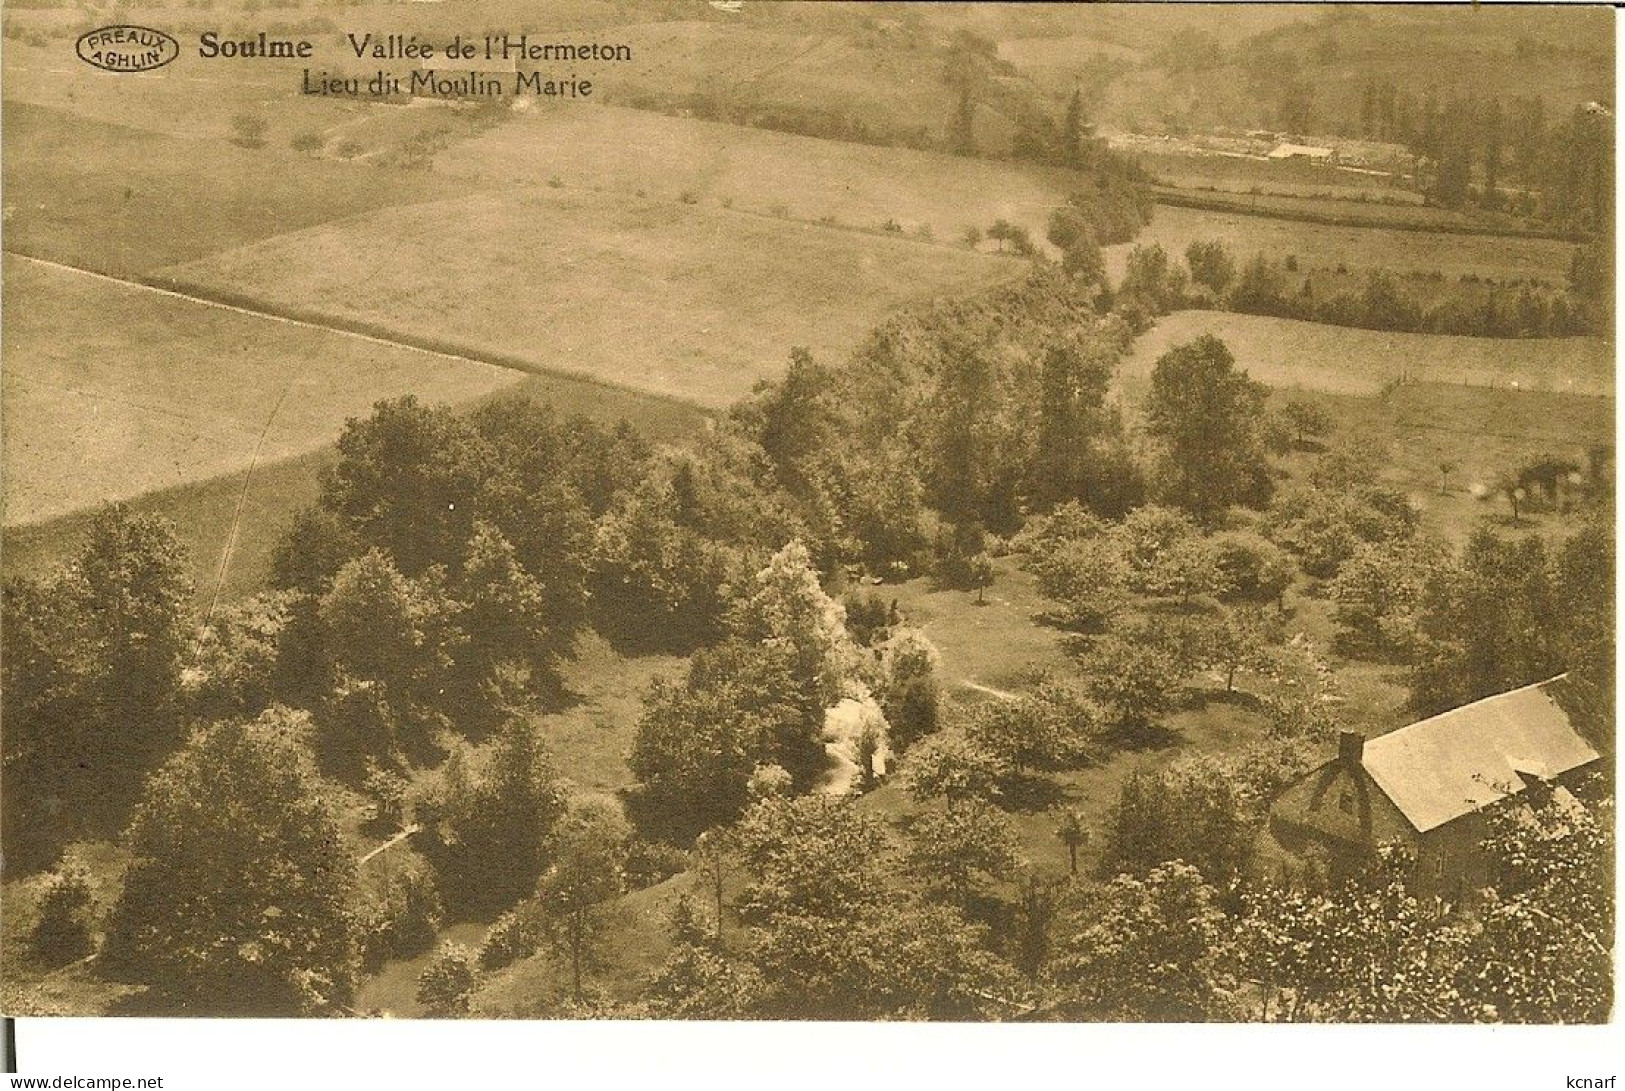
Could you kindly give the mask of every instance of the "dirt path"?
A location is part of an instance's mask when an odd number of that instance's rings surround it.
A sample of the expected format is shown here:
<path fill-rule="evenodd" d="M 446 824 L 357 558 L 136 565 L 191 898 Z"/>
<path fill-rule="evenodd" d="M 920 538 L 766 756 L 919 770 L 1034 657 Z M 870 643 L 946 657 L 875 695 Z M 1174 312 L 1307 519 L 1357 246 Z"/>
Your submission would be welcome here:
<path fill-rule="evenodd" d="M 962 679 L 959 683 L 962 687 L 1002 699 L 1007 700 L 1019 700 L 1021 695 L 1008 691 L 985 685 L 969 679 Z"/>

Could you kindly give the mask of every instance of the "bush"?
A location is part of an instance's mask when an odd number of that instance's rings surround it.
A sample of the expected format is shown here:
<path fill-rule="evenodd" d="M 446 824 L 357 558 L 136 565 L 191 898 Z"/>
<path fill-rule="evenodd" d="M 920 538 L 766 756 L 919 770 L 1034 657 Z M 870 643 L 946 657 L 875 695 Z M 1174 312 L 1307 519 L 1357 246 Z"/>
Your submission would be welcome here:
<path fill-rule="evenodd" d="M 47 879 L 39 901 L 39 919 L 29 939 L 30 953 L 41 966 L 54 968 L 84 957 L 92 951 L 94 945 L 90 924 L 94 892 L 88 871 L 77 861 L 65 860 Z"/>
<path fill-rule="evenodd" d="M 360 917 L 363 967 L 371 973 L 390 960 L 414 958 L 430 949 L 443 922 L 441 899 L 435 885 L 432 871 L 422 859 L 400 845 L 387 851 L 397 855 L 389 861 L 396 869 L 377 882 L 377 887 L 364 897 Z"/>
<path fill-rule="evenodd" d="M 687 854 L 675 846 L 664 842 L 634 838 L 628 843 L 625 873 L 628 886 L 634 890 L 654 885 L 684 871 L 688 866 Z"/>
<path fill-rule="evenodd" d="M 323 147 L 325 142 L 321 134 L 313 130 L 304 130 L 291 137 L 290 144 L 293 150 L 305 153 L 312 153 L 320 151 Z"/>
<path fill-rule="evenodd" d="M 477 960 L 479 969 L 485 972 L 495 972 L 536 953 L 545 939 L 544 922 L 534 900 L 529 900 L 504 913 L 492 924 L 479 950 Z"/>
<path fill-rule="evenodd" d="M 416 996 L 427 1017 L 458 1017 L 468 1015 L 470 997 L 477 984 L 476 969 L 470 952 L 461 945 L 446 942 L 418 978 Z"/>
<path fill-rule="evenodd" d="M 233 116 L 231 120 L 232 142 L 244 148 L 259 148 L 264 146 L 267 121 L 259 115 L 243 113 Z"/>

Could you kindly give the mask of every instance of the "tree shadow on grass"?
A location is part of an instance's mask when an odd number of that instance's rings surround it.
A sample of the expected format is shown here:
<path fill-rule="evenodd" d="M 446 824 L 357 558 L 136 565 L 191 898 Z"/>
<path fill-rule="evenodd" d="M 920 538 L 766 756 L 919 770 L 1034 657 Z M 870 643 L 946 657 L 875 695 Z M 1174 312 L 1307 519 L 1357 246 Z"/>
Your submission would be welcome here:
<path fill-rule="evenodd" d="M 1262 714 L 1266 711 L 1264 699 L 1257 694 L 1240 688 L 1218 688 L 1210 689 L 1191 690 L 1181 702 L 1180 709 L 1190 711 L 1199 711 L 1215 705 L 1227 706 L 1251 712 Z"/>
<path fill-rule="evenodd" d="M 1107 737 L 1114 750 L 1131 753 L 1171 749 L 1183 744 L 1186 740 L 1184 733 L 1165 724 L 1159 723 L 1141 727 L 1117 729 Z"/>
<path fill-rule="evenodd" d="M 1039 773 L 1029 772 L 1013 775 L 1003 782 L 1000 804 L 1004 810 L 1025 813 L 1035 813 L 1049 810 L 1059 805 L 1065 798 L 1064 790 L 1053 777 Z"/>

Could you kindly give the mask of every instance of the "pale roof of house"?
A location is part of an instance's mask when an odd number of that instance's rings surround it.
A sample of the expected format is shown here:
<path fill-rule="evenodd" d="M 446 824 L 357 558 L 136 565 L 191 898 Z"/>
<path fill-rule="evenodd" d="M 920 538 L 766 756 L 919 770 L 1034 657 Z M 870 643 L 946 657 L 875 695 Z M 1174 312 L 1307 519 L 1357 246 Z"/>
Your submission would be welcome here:
<path fill-rule="evenodd" d="M 1599 755 L 1575 730 L 1569 717 L 1548 692 L 1557 678 L 1476 701 L 1371 740 L 1363 746 L 1362 766 L 1418 832 L 1422 833 L 1526 789 L 1520 771 L 1549 779 L 1598 759 Z"/>

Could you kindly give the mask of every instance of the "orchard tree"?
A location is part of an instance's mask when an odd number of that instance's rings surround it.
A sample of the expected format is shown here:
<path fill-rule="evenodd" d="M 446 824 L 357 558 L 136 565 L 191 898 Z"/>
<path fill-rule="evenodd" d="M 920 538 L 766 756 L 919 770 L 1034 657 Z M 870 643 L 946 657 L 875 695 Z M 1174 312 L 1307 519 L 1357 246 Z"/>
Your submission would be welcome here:
<path fill-rule="evenodd" d="M 568 954 L 574 1001 L 583 1002 L 584 971 L 599 961 L 607 929 L 605 914 L 609 903 L 624 891 L 627 850 L 631 832 L 618 810 L 605 803 L 590 802 L 575 805 L 559 822 L 552 837 L 552 863 L 539 882 L 537 897 L 542 914 Z"/>
<path fill-rule="evenodd" d="M 1261 438 L 1265 387 L 1247 378 L 1223 342 L 1209 334 L 1165 352 L 1156 362 L 1145 407 L 1147 431 L 1161 446 L 1158 488 L 1167 501 L 1188 511 L 1201 522 L 1211 522 L 1234 504 L 1259 505 L 1267 501 L 1272 487 Z"/>
<path fill-rule="evenodd" d="M 1226 599 L 1257 605 L 1274 603 L 1279 611 L 1284 612 L 1284 595 L 1297 573 L 1296 565 L 1280 548 L 1266 538 L 1245 532 L 1224 532 L 1211 539 Z"/>
<path fill-rule="evenodd" d="M 1085 630 L 1099 628 L 1127 605 L 1130 570 L 1115 542 L 1106 538 L 1085 538 L 1035 544 L 1028 557 L 1028 567 L 1035 574 L 1040 592 L 1057 604 L 1058 619 L 1071 626 Z"/>
<path fill-rule="evenodd" d="M 1008 760 L 956 734 L 940 733 L 932 736 L 911 749 L 903 769 L 904 782 L 911 796 L 919 801 L 942 799 L 952 803 L 976 799 L 997 800 L 1012 769 Z"/>
<path fill-rule="evenodd" d="M 1234 1019 L 1227 922 L 1213 891 L 1191 865 L 1171 862 L 1155 868 L 1142 878 L 1124 875 L 1086 891 L 1066 921 L 1047 970 L 1057 1013 L 1070 1020 L 1149 1021 L 1189 1022 Z"/>
<path fill-rule="evenodd" d="M 155 774 L 124 838 L 133 859 L 111 917 L 102 961 L 114 979 L 146 985 L 150 996 L 167 1012 L 218 1015 L 317 1015 L 344 1012 L 352 999 L 358 967 L 354 905 L 355 865 L 302 740 L 310 731 L 306 714 L 273 707 L 251 723 L 226 721 L 200 731 Z"/>
<path fill-rule="evenodd" d="M 1004 813 L 983 799 L 971 799 L 918 814 L 908 831 L 907 863 L 930 894 L 962 908 L 972 900 L 986 896 L 993 887 L 1009 878 L 1019 859 L 1013 829 Z"/>
<path fill-rule="evenodd" d="M 997 698 L 975 707 L 963 731 L 968 743 L 992 756 L 1019 777 L 1035 770 L 1052 770 L 1093 761 L 1098 713 L 1078 691 L 1047 677 L 1041 679 L 1034 694 L 1013 698 Z"/>
<path fill-rule="evenodd" d="M 1266 618 L 1256 607 L 1223 608 L 1218 615 L 1209 622 L 1203 635 L 1201 657 L 1207 666 L 1224 674 L 1226 693 L 1234 692 L 1236 675 L 1239 670 L 1262 671 L 1270 665 L 1269 650 L 1278 640 L 1277 634 Z"/>
<path fill-rule="evenodd" d="M 1172 708 L 1181 681 L 1177 664 L 1173 656 L 1157 643 L 1141 636 L 1110 632 L 1096 640 L 1083 662 L 1087 688 L 1105 710 L 1107 722 L 1125 739 L 1134 742 L 1149 741 L 1160 718 Z"/>
<path fill-rule="evenodd" d="M 1307 448 L 1312 440 L 1318 440 L 1331 432 L 1333 423 L 1329 413 L 1318 403 L 1301 398 L 1293 398 L 1284 405 L 1281 412 L 1293 434 L 1296 445 L 1301 449 Z"/>
<path fill-rule="evenodd" d="M 506 907 L 532 892 L 549 859 L 550 834 L 565 809 L 564 796 L 550 758 L 532 726 L 517 717 L 504 725 L 479 767 L 471 771 L 459 750 L 444 764 L 438 792 L 418 804 L 418 820 L 425 830 L 422 848 L 436 870 L 449 912 L 460 913 L 488 912 Z"/>

